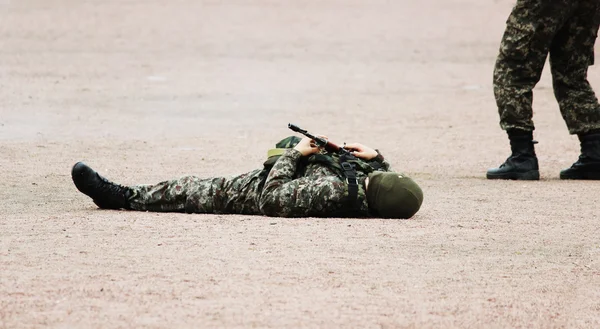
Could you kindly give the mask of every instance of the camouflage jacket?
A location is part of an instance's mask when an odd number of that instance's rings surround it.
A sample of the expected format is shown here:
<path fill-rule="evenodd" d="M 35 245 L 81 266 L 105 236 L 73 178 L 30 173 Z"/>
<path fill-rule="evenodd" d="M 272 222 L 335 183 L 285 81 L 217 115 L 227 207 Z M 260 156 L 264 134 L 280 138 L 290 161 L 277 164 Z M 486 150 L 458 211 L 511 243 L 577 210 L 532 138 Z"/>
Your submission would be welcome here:
<path fill-rule="evenodd" d="M 259 205 L 262 214 L 269 216 L 292 217 L 369 217 L 369 211 L 366 198 L 365 181 L 369 170 L 367 161 L 359 160 L 356 167 L 359 189 L 355 207 L 348 202 L 348 185 L 343 176 L 339 171 L 332 167 L 319 162 L 307 161 L 305 167 L 300 165 L 301 153 L 294 149 L 288 149 L 275 163 L 269 172 L 260 196 Z M 379 170 L 386 171 L 391 170 L 388 162 L 382 161 Z"/>

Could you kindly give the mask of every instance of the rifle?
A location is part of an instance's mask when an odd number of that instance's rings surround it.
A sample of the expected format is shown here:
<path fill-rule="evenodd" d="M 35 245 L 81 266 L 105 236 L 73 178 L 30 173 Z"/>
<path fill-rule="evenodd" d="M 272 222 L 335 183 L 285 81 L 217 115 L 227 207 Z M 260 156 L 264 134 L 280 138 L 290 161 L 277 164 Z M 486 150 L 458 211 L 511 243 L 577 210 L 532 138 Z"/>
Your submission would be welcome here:
<path fill-rule="evenodd" d="M 289 123 L 288 128 L 295 132 L 302 134 L 309 138 L 313 139 L 317 146 L 322 147 L 328 152 L 344 154 L 353 156 L 352 153 L 343 147 L 341 147 L 331 142 L 324 138 L 315 136 L 307 132 L 307 130 L 302 129 L 296 125 Z"/>

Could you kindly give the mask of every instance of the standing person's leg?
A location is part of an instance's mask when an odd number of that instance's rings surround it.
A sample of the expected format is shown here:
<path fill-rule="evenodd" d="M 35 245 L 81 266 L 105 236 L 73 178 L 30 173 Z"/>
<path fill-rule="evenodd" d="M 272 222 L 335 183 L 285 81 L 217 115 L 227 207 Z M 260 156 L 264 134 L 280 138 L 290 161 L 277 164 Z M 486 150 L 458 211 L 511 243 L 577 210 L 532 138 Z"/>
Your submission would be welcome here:
<path fill-rule="evenodd" d="M 577 134 L 581 142 L 581 154 L 577 162 L 570 168 L 561 171 L 560 178 L 565 179 L 600 179 L 600 105 L 596 96 L 587 79 L 588 67 L 594 63 L 594 48 L 600 24 L 600 3 L 596 0 L 582 0 L 573 16 L 569 19 L 555 37 L 550 49 L 550 59 L 553 81 L 554 92 L 564 119 L 571 134 Z"/>
<path fill-rule="evenodd" d="M 534 125 L 532 119 L 533 114 L 532 107 L 533 94 L 532 90 L 540 79 L 553 37 L 576 6 L 572 0 L 518 0 L 507 21 L 507 26 L 502 39 L 493 75 L 494 91 L 500 118 L 500 126 L 507 131 L 510 141 L 512 154 L 500 167 L 488 170 L 487 179 L 515 179 L 534 180 L 539 179 L 538 163 L 534 148 L 533 135 Z"/>

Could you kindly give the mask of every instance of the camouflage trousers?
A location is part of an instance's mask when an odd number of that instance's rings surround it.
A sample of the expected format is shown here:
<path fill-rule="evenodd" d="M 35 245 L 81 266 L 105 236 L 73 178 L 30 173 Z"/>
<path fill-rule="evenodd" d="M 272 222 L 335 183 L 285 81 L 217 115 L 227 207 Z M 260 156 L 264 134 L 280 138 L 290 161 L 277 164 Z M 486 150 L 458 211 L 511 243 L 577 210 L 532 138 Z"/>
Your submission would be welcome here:
<path fill-rule="evenodd" d="M 571 134 L 584 133 L 593 129 L 600 129 L 600 105 L 587 79 L 588 67 L 594 63 L 594 47 L 600 23 L 600 0 L 518 0 L 509 17 L 494 70 L 494 92 L 500 117 L 500 124 L 503 129 L 517 128 L 530 131 L 534 130 L 532 104 L 533 97 L 532 90 L 540 79 L 546 59 L 549 53 L 554 93 L 559 105 L 562 116 Z"/>
<path fill-rule="evenodd" d="M 143 211 L 179 212 L 198 213 L 233 214 L 260 214 L 259 201 L 265 177 L 260 169 L 245 174 L 229 177 L 200 178 L 195 176 L 185 176 L 177 179 L 166 181 L 153 185 L 140 185 L 131 187 L 134 195 L 129 199 L 131 209 Z"/>

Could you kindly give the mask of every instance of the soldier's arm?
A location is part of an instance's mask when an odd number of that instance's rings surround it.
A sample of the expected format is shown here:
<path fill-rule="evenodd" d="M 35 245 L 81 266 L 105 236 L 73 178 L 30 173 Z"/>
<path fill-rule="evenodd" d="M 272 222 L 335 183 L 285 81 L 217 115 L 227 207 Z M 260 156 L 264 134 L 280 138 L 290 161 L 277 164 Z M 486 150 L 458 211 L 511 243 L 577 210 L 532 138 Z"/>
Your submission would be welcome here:
<path fill-rule="evenodd" d="M 380 150 L 376 150 L 376 151 L 378 155 L 374 158 L 368 161 L 370 162 L 377 163 L 380 167 L 381 169 L 378 170 L 385 171 L 393 171 L 390 164 L 383 156 L 379 151 Z"/>
<path fill-rule="evenodd" d="M 386 171 L 391 171 L 390 165 L 379 151 L 368 146 L 358 143 L 350 143 L 344 146 L 348 149 L 351 150 L 353 155 L 375 165 L 374 167 L 379 167 L 378 171 L 379 170 Z"/>
<path fill-rule="evenodd" d="M 260 197 L 259 204 L 262 213 L 267 216 L 288 217 L 296 217 L 319 216 L 329 203 L 339 199 L 344 195 L 339 191 L 343 191 L 343 182 L 335 177 L 331 176 L 309 177 L 294 178 L 298 162 L 302 155 L 298 150 L 293 149 L 289 149 L 277 160 L 266 179 L 264 187 Z"/>

